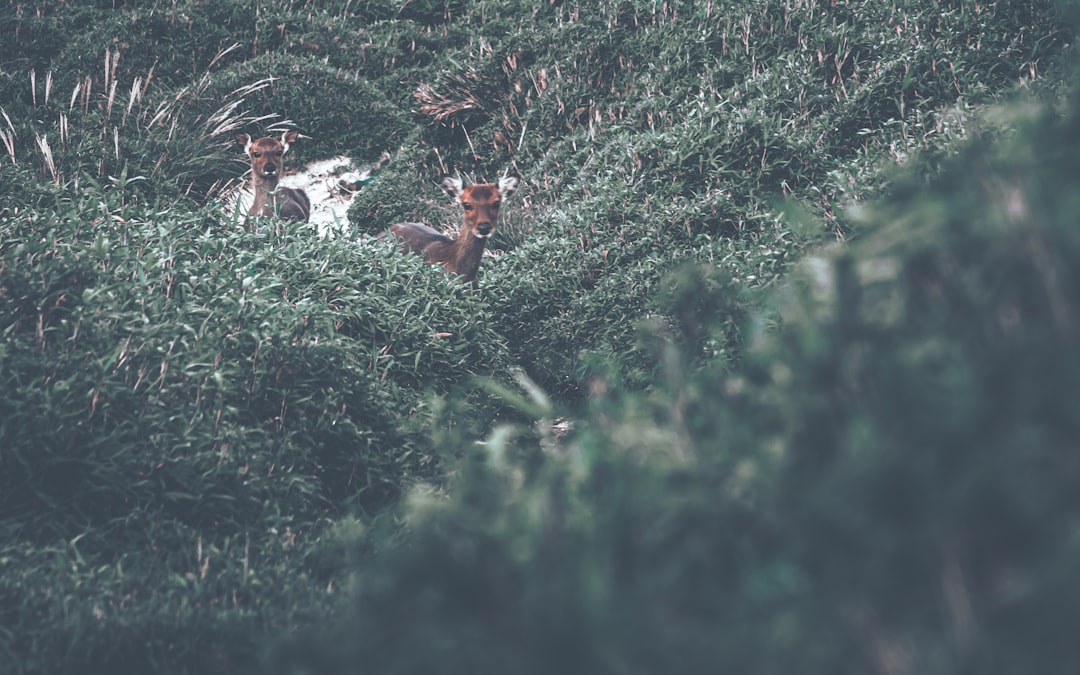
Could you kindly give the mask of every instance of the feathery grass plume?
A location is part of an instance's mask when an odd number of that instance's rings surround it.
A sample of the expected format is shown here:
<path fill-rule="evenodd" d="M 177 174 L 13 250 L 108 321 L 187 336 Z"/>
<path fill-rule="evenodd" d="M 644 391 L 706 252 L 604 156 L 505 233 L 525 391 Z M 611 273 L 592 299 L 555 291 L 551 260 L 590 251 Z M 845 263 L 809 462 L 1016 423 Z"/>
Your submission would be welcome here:
<path fill-rule="evenodd" d="M 142 92 L 145 91 L 141 78 L 137 76 L 132 83 L 128 104 L 125 109 L 123 118 L 121 124 L 125 123 L 129 115 L 137 100 L 141 99 Z"/>
<path fill-rule="evenodd" d="M 16 163 L 15 150 L 15 139 L 16 135 L 14 126 L 6 111 L 0 106 L 0 114 L 4 119 L 7 125 L 6 129 L 0 130 L 0 142 L 2 142 L 8 154 L 11 159 L 12 163 Z"/>
<path fill-rule="evenodd" d="M 118 84 L 118 80 L 113 80 L 107 85 L 108 91 L 104 120 L 106 127 L 108 126 L 108 122 L 111 115 L 115 100 Z"/>
<path fill-rule="evenodd" d="M 464 112 L 471 111 L 482 111 L 485 107 L 472 91 L 465 87 L 456 88 L 447 94 L 439 94 L 431 84 L 421 83 L 414 92 L 414 97 L 420 105 L 420 112 L 431 117 L 442 124 Z M 475 80 L 475 71 L 471 75 Z"/>
<path fill-rule="evenodd" d="M 78 98 L 82 85 L 82 81 L 77 81 L 73 88 L 69 105 L 69 112 L 74 110 L 76 102 Z"/>
<path fill-rule="evenodd" d="M 35 135 L 36 144 L 42 155 L 44 164 L 44 169 L 48 171 L 54 181 L 58 186 L 61 182 L 61 177 L 54 160 L 51 148 L 45 135 Z"/>

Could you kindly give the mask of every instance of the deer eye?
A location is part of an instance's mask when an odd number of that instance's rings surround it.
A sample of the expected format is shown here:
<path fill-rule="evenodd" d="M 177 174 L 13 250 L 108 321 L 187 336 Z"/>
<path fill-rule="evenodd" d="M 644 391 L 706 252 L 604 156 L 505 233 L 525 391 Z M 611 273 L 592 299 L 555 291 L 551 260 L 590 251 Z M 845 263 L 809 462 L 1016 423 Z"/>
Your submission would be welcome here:
<path fill-rule="evenodd" d="M 471 211 L 473 210 L 473 206 L 472 204 L 468 202 L 463 202 L 462 206 L 465 211 Z"/>
<path fill-rule="evenodd" d="M 258 151 L 252 151 L 252 156 L 256 158 L 262 157 L 261 156 L 262 153 Z"/>

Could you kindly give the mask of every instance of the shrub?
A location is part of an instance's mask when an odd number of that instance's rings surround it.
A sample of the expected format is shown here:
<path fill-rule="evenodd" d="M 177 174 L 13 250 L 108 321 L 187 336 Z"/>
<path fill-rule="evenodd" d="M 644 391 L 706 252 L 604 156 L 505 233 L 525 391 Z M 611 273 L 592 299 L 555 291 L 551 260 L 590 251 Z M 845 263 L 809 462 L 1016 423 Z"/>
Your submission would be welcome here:
<path fill-rule="evenodd" d="M 391 163 L 354 195 L 348 215 L 351 226 L 360 232 L 372 235 L 384 234 L 392 224 L 405 221 L 424 222 L 437 228 L 445 224 L 460 224 L 460 209 L 451 202 L 441 187 L 436 185 L 437 176 L 418 176 L 413 165 L 414 153 L 404 152 L 392 157 Z"/>
<path fill-rule="evenodd" d="M 371 83 L 349 72 L 292 55 L 266 55 L 247 60 L 218 74 L 209 93 L 216 98 L 260 82 L 268 84 L 253 90 L 244 100 L 257 119 L 289 120 L 311 138 L 298 151 L 301 159 L 346 154 L 365 161 L 374 161 L 384 151 L 395 152 L 410 136 L 408 116 Z"/>
<path fill-rule="evenodd" d="M 1070 14 L 1052 3 L 830 3 L 605 1 L 584 9 L 574 3 L 243 0 L 145 2 L 10 3 L 0 29 L 0 265 L 0 579 L 0 660 L 23 672 L 114 670 L 128 666 L 161 673 L 313 669 L 512 669 L 815 671 L 977 671 L 1075 663 L 1061 628 L 1073 624 L 1069 540 L 1055 514 L 1070 514 L 1070 362 L 1060 355 L 1069 336 L 1072 238 L 1052 223 L 1075 221 L 1070 194 L 1051 176 L 1072 176 L 1070 127 L 1046 120 L 1043 137 L 1019 117 L 979 140 L 1019 138 L 1000 155 L 963 147 L 982 106 L 1027 87 L 1055 105 L 1070 63 Z M 359 237 L 320 241 L 308 227 L 265 223 L 248 232 L 212 200 L 243 172 L 232 134 L 287 124 L 308 134 L 300 159 L 342 153 L 366 163 L 387 150 L 395 160 L 361 191 L 350 215 Z M 446 170 L 491 180 L 510 167 L 525 178 L 481 272 L 479 294 L 372 235 L 399 220 L 457 223 L 460 214 L 428 179 Z M 252 647 L 305 626 L 316 634 L 269 664 L 257 663 Z M 806 248 L 835 236 L 849 248 L 807 259 L 775 300 L 769 299 Z M 980 519 L 993 522 L 1019 553 L 1009 554 Z M 994 203 L 1003 217 L 970 225 Z M 896 201 L 864 205 L 892 189 Z"/>
<path fill-rule="evenodd" d="M 0 384 L 7 393 L 0 405 L 0 524 L 14 539 L 0 559 L 38 571 L 6 577 L 2 591 L 20 638 L 0 646 L 13 660 L 49 670 L 114 664 L 129 659 L 157 668 L 238 667 L 267 626 L 330 600 L 301 575 L 279 583 L 292 555 L 312 545 L 325 518 L 350 512 L 365 518 L 381 512 L 412 482 L 440 483 L 444 468 L 427 443 L 429 423 L 455 420 L 453 406 L 432 413 L 440 395 L 452 399 L 472 376 L 490 377 L 506 368 L 504 343 L 490 328 L 481 299 L 428 266 L 372 242 L 320 241 L 303 225 L 266 224 L 252 233 L 212 209 L 189 212 L 152 211 L 126 201 L 121 189 L 104 188 L 57 200 L 57 211 L 27 209 L 0 230 L 0 296 L 6 309 L 0 322 Z M 500 408 L 469 392 L 460 395 L 487 412 L 456 423 L 462 430 L 489 423 Z M 65 603 L 84 597 L 83 582 L 101 594 L 68 616 Z M 56 545 L 70 565 L 43 565 Z M 274 590 L 259 597 L 261 584 Z"/>
<path fill-rule="evenodd" d="M 774 307 L 783 326 L 762 335 L 711 273 L 684 273 L 668 281 L 662 299 L 677 308 L 679 330 L 652 332 L 661 359 L 650 397 L 624 391 L 608 378 L 566 438 L 550 434 L 553 407 L 537 390 L 519 397 L 538 425 L 499 429 L 465 462 L 448 498 L 434 501 L 417 492 L 404 513 L 412 530 L 407 540 L 365 563 L 351 608 L 330 623 L 274 652 L 276 672 L 349 672 L 357 662 L 383 672 L 625 671 L 699 672 L 709 670 L 851 673 L 898 668 L 900 672 L 1073 672 L 1079 659 L 1068 628 L 1077 621 L 1074 522 L 1079 509 L 1075 391 L 1080 375 L 1075 349 L 1080 278 L 1073 272 L 1080 245 L 1074 226 L 1080 203 L 1063 185 L 1078 174 L 1076 107 L 1065 117 L 1020 105 L 1005 109 L 1013 137 L 995 146 L 971 142 L 933 185 L 900 182 L 896 196 L 868 208 L 858 243 L 808 259 Z M 736 369 L 724 354 L 700 351 L 706 335 L 725 335 L 735 326 L 746 331 L 748 351 Z"/>

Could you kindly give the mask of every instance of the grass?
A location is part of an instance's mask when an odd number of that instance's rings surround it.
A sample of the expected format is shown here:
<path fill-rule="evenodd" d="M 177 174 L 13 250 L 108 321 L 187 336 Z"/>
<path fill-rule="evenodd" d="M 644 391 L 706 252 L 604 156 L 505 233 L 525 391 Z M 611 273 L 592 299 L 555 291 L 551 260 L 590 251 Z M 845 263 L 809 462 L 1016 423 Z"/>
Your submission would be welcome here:
<path fill-rule="evenodd" d="M 1064 229 L 1031 234 L 987 208 L 999 194 L 1020 194 L 1038 222 L 1069 222 L 1067 114 L 1032 122 L 1017 111 L 1063 106 L 1072 71 L 1069 7 L 1048 2 L 945 3 L 603 2 L 598 4 L 493 2 L 127 2 L 35 6 L 0 0 L 5 55 L 0 58 L 0 484 L 0 657 L 21 673 L 132 668 L 169 673 L 349 671 L 362 662 L 378 670 L 618 669 L 725 663 L 739 670 L 891 671 L 887 655 L 913 643 L 921 673 L 979 669 L 972 652 L 1018 662 L 1035 641 L 993 644 L 1011 625 L 1002 598 L 969 580 L 998 578 L 989 560 L 1008 564 L 970 514 L 994 518 L 1018 538 L 1029 516 L 1069 511 L 1070 461 L 1054 453 L 1039 456 L 1058 468 L 1046 503 L 1031 486 L 1049 478 L 1018 458 L 1017 448 L 1067 447 L 1068 404 L 1036 396 L 1044 415 L 1007 396 L 1008 417 L 979 391 L 1013 381 L 1026 396 L 1038 390 L 1026 366 L 1066 393 L 1072 370 L 1059 336 L 1068 334 L 1071 240 Z M 343 236 L 322 239 L 287 223 L 244 229 L 220 202 L 245 169 L 231 138 L 285 124 L 308 135 L 293 162 L 347 154 L 358 166 L 393 157 L 356 195 Z M 399 220 L 458 221 L 432 177 L 447 172 L 492 181 L 509 169 L 522 176 L 473 292 L 375 236 Z M 958 574 L 975 600 L 976 649 L 931 639 L 950 630 L 915 606 L 957 608 L 931 590 Z M 1040 537 L 1021 571 L 1052 596 L 1069 548 Z M 1000 437 L 978 436 L 992 460 L 983 465 L 965 437 L 1001 418 Z M 1046 621 L 1037 622 L 1055 664 L 1075 663 Z M 933 496 L 925 518 L 909 518 L 920 485 Z M 951 419 L 923 428 L 916 418 L 937 408 Z M 1017 608 L 1045 617 L 1049 606 L 1029 598 Z M 927 575 L 908 587 L 900 560 Z M 821 569 L 849 573 L 850 589 Z"/>

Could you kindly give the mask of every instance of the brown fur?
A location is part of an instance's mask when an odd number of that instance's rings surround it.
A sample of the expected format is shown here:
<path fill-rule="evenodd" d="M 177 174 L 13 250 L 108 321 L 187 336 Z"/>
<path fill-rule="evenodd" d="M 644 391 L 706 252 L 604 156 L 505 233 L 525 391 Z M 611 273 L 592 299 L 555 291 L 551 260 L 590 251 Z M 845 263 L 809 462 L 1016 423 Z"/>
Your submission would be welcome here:
<path fill-rule="evenodd" d="M 448 273 L 460 276 L 462 281 L 477 284 L 476 279 L 486 243 L 496 227 L 502 200 L 509 197 L 517 189 L 518 181 L 516 177 L 509 176 L 503 178 L 498 185 L 486 184 L 475 184 L 464 187 L 461 180 L 451 177 L 445 177 L 442 182 L 443 187 L 462 206 L 463 220 L 457 238 L 453 239 L 424 224 L 407 222 L 393 225 L 390 229 L 391 234 L 405 244 L 409 250 L 423 256 L 429 264 L 441 264 Z"/>
<path fill-rule="evenodd" d="M 295 142 L 299 133 L 294 130 L 284 133 L 281 139 L 266 137 L 254 140 L 247 134 L 237 134 L 236 139 L 237 143 L 243 146 L 250 159 L 252 176 L 253 202 L 248 212 L 248 216 L 273 216 L 307 223 L 310 213 L 310 201 L 304 190 L 278 186 L 282 170 L 282 158 L 291 144 Z"/>

